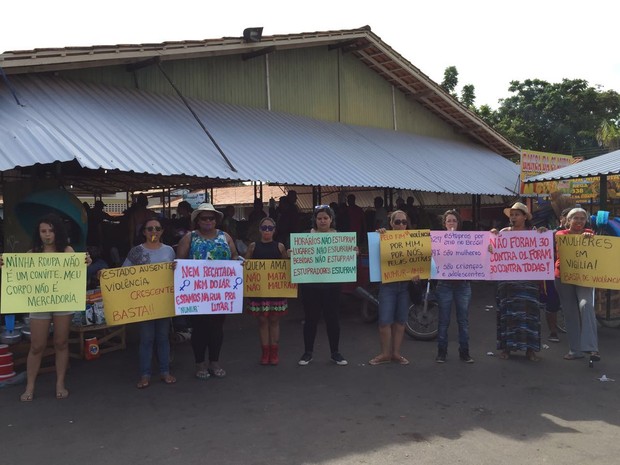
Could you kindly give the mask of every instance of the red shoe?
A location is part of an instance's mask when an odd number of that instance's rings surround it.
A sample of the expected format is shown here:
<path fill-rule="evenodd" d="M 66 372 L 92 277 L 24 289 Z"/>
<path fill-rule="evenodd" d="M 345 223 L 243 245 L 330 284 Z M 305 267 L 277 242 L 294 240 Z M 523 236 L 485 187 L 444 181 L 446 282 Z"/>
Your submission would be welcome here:
<path fill-rule="evenodd" d="M 279 361 L 279 347 L 276 343 L 276 345 L 271 345 L 270 348 L 269 359 L 269 363 L 272 365 L 278 365 Z"/>
<path fill-rule="evenodd" d="M 260 364 L 263 365 L 268 365 L 270 362 L 270 346 L 265 345 L 263 346 L 262 347 L 262 355 L 260 360 Z"/>

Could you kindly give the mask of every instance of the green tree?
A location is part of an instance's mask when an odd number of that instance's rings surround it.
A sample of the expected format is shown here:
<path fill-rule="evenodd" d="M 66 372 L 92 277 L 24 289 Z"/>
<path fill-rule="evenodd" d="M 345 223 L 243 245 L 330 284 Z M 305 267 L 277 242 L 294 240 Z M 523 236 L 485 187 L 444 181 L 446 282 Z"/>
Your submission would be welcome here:
<path fill-rule="evenodd" d="M 599 127 L 596 134 L 597 140 L 600 146 L 611 151 L 620 149 L 620 127 L 618 122 L 604 120 Z"/>
<path fill-rule="evenodd" d="M 475 95 L 475 89 L 473 85 L 467 84 L 462 87 L 460 100 L 462 104 L 469 108 L 474 107 Z"/>
<path fill-rule="evenodd" d="M 444 71 L 444 78 L 441 84 L 441 87 L 448 92 L 451 96 L 456 96 L 455 89 L 458 84 L 458 69 L 454 66 L 448 66 Z"/>
<path fill-rule="evenodd" d="M 587 81 L 580 79 L 565 79 L 558 83 L 551 83 L 537 79 L 529 79 L 522 82 L 512 81 L 508 90 L 514 95 L 500 101 L 500 107 L 494 112 L 482 114 L 478 112 L 484 120 L 516 144 L 524 148 L 549 152 L 579 155 L 599 154 L 600 150 L 597 135 L 602 121 L 607 121 L 616 127 L 620 117 L 620 94 L 614 91 L 602 91 L 588 85 Z"/>

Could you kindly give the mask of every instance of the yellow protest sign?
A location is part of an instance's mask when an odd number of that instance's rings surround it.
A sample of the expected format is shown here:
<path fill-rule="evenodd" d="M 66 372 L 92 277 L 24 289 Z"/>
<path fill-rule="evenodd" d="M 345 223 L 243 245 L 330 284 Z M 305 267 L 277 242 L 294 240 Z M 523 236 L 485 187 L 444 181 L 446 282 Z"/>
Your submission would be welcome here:
<path fill-rule="evenodd" d="M 5 253 L 3 256 L 4 264 L 2 268 L 1 313 L 29 313 L 63 311 L 81 311 L 85 310 L 86 280 L 86 274 L 85 253 Z"/>
<path fill-rule="evenodd" d="M 580 286 L 620 290 L 620 276 L 617 270 L 618 263 L 620 259 L 620 237 L 596 236 L 588 237 L 578 234 L 556 235 L 559 249 L 560 263 L 560 278 L 563 283 L 575 284 Z"/>
<path fill-rule="evenodd" d="M 381 281 L 385 283 L 402 281 L 406 281 L 417 275 L 422 279 L 428 279 L 430 276 L 431 256 L 431 245 L 430 230 L 406 230 L 402 231 L 387 231 L 380 235 Z"/>
<path fill-rule="evenodd" d="M 100 280 L 106 324 L 111 325 L 118 325 L 175 316 L 174 303 L 173 262 L 166 262 L 109 269 L 102 270 Z"/>
<path fill-rule="evenodd" d="M 297 298 L 297 284 L 291 283 L 290 261 L 281 259 L 273 260 L 265 260 L 252 259 L 244 261 L 244 297 L 279 298 Z"/>

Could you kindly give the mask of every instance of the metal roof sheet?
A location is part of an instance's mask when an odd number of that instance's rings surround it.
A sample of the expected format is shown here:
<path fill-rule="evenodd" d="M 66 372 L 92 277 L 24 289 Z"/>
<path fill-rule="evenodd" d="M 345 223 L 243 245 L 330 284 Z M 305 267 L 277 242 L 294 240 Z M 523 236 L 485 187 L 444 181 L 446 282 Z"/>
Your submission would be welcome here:
<path fill-rule="evenodd" d="M 140 91 L 56 78 L 24 76 L 10 76 L 21 105 L 17 105 L 6 85 L 0 88 L 0 171 L 40 163 L 75 160 L 83 167 L 93 169 L 101 168 L 158 175 L 183 175 L 210 178 L 259 181 L 295 185 L 386 187 L 432 192 L 513 195 L 519 172 L 518 166 L 480 145 L 419 136 L 406 133 L 315 120 L 310 118 L 258 109 L 186 99 L 237 170 L 232 171 L 179 98 Z"/>
<path fill-rule="evenodd" d="M 525 182 L 534 182 L 578 178 L 589 177 L 612 174 L 620 174 L 620 149 L 612 152 L 602 155 L 577 163 L 552 171 L 545 173 L 526 179 Z"/>

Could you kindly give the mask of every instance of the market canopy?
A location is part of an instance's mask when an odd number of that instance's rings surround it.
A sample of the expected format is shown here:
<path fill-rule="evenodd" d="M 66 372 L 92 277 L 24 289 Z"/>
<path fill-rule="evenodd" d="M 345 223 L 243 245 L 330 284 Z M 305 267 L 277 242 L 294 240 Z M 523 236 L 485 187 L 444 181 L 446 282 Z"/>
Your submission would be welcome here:
<path fill-rule="evenodd" d="M 612 152 L 577 163 L 552 171 L 528 178 L 524 181 L 528 183 L 589 177 L 605 175 L 620 174 L 620 150 Z"/>
<path fill-rule="evenodd" d="M 0 171 L 5 172 L 21 167 L 62 162 L 69 164 L 63 179 L 86 190 L 99 182 L 99 190 L 130 190 L 131 185 L 121 177 L 131 173 L 149 176 L 172 187 L 208 178 L 222 182 L 257 181 L 294 185 L 319 185 L 408 189 L 427 192 L 493 195 L 514 195 L 518 186 L 519 166 L 479 144 L 426 137 L 413 134 L 318 120 L 260 109 L 186 99 L 196 118 L 180 98 L 137 90 L 44 76 L 10 76 L 11 89 L 5 84 L 0 87 Z"/>

